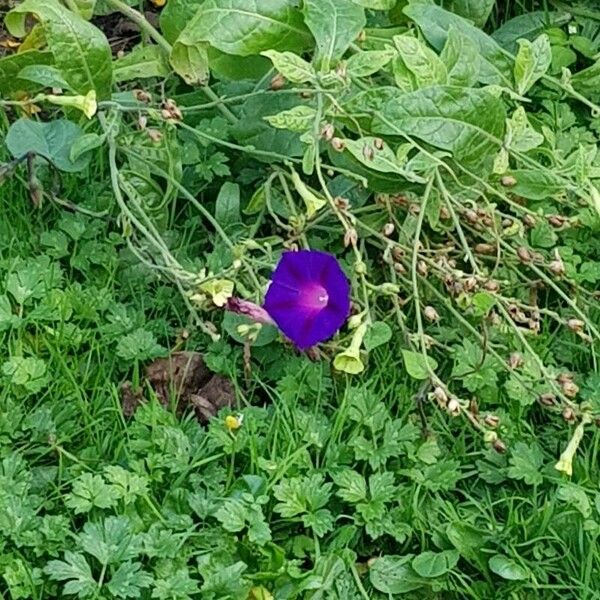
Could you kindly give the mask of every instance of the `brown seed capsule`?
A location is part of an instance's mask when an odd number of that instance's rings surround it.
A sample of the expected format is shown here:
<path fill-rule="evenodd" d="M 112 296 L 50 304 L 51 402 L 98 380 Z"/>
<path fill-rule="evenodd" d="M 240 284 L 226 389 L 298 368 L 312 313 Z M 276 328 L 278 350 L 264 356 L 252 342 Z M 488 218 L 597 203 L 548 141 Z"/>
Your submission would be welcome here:
<path fill-rule="evenodd" d="M 384 146 L 384 141 L 380 138 L 375 137 L 373 140 L 374 147 L 378 150 L 382 150 Z"/>
<path fill-rule="evenodd" d="M 439 215 L 440 219 L 445 220 L 447 220 L 451 218 L 451 214 L 449 210 L 446 206 L 441 206 L 439 211 Z"/>
<path fill-rule="evenodd" d="M 515 369 L 519 368 L 523 366 L 524 362 L 523 356 L 519 353 L 517 352 L 513 352 L 510 356 L 508 361 L 508 365 L 511 369 Z"/>
<path fill-rule="evenodd" d="M 152 101 L 152 97 L 150 93 L 144 90 L 140 89 L 136 89 L 133 93 L 135 98 L 140 102 L 146 103 L 150 103 Z"/>
<path fill-rule="evenodd" d="M 161 114 L 166 120 L 170 120 L 181 121 L 183 117 L 181 111 L 178 107 L 173 99 L 168 98 L 161 104 Z"/>
<path fill-rule="evenodd" d="M 405 253 L 403 249 L 397 246 L 394 246 L 392 250 L 392 257 L 396 260 L 401 260 L 405 255 Z"/>
<path fill-rule="evenodd" d="M 567 320 L 567 327 L 572 331 L 578 333 L 582 332 L 585 326 L 585 323 L 581 320 L 574 318 L 572 318 Z"/>
<path fill-rule="evenodd" d="M 344 247 L 354 246 L 353 247 L 357 244 L 358 239 L 358 235 L 356 229 L 350 228 L 345 232 L 344 237 Z"/>
<path fill-rule="evenodd" d="M 446 408 L 448 403 L 448 397 L 446 393 L 442 387 L 438 386 L 433 389 L 433 394 L 438 403 L 441 408 Z"/>
<path fill-rule="evenodd" d="M 276 91 L 280 90 L 281 89 L 285 86 L 286 82 L 285 78 L 282 74 L 278 73 L 277 74 L 273 76 L 270 82 L 270 86 L 271 90 Z"/>
<path fill-rule="evenodd" d="M 162 139 L 163 135 L 162 134 L 159 130 L 151 128 L 150 128 L 146 130 L 146 133 L 153 143 L 159 143 Z"/>
<path fill-rule="evenodd" d="M 143 130 L 146 128 L 148 119 L 145 115 L 140 115 L 137 120 L 139 130 Z"/>
<path fill-rule="evenodd" d="M 458 416 L 461 412 L 461 408 L 459 402 L 455 398 L 451 398 L 453 399 L 450 399 L 447 405 L 447 411 L 450 415 L 454 416 Z"/>
<path fill-rule="evenodd" d="M 421 210 L 421 206 L 419 204 L 415 203 L 411 203 L 408 208 L 409 212 L 413 215 L 417 215 L 420 214 Z"/>
<path fill-rule="evenodd" d="M 539 402 L 543 405 L 548 406 L 552 406 L 556 405 L 556 398 L 555 394 L 551 393 L 545 393 L 539 396 Z"/>
<path fill-rule="evenodd" d="M 479 220 L 479 216 L 476 211 L 475 211 L 471 209 L 468 209 L 463 212 L 464 216 L 467 221 L 473 224 L 477 223 Z"/>
<path fill-rule="evenodd" d="M 479 254 L 488 255 L 492 255 L 496 254 L 496 246 L 491 244 L 483 243 L 479 243 L 474 246 L 475 252 Z"/>
<path fill-rule="evenodd" d="M 566 407 L 562 412 L 562 416 L 565 421 L 569 423 L 573 423 L 575 420 L 575 415 L 574 411 L 570 407 Z"/>
<path fill-rule="evenodd" d="M 536 222 L 535 218 L 531 215 L 530 214 L 526 214 L 522 217 L 522 221 L 525 226 L 529 228 L 532 228 L 536 226 Z"/>
<path fill-rule="evenodd" d="M 563 276 L 566 272 L 564 262 L 559 258 L 554 260 L 549 263 L 548 267 L 551 272 L 555 275 L 559 277 Z"/>
<path fill-rule="evenodd" d="M 579 387 L 572 381 L 567 381 L 562 384 L 562 390 L 565 395 L 570 398 L 575 398 L 579 391 Z"/>
<path fill-rule="evenodd" d="M 501 223 L 503 228 L 507 228 L 511 226 L 513 223 L 512 219 L 508 218 L 504 218 Z"/>
<path fill-rule="evenodd" d="M 338 196 L 334 198 L 334 202 L 339 209 L 343 211 L 347 211 L 350 207 L 350 203 L 348 199 L 340 196 Z"/>
<path fill-rule="evenodd" d="M 560 228 L 563 227 L 568 220 L 567 217 L 560 215 L 552 215 L 547 218 L 547 219 L 550 225 L 551 225 L 556 228 Z"/>
<path fill-rule="evenodd" d="M 517 249 L 517 254 L 520 260 L 524 263 L 528 263 L 532 262 L 533 258 L 531 253 L 528 248 L 522 246 Z"/>
<path fill-rule="evenodd" d="M 402 263 L 397 262 L 395 263 L 394 264 L 394 270 L 398 273 L 403 275 L 407 273 L 407 270 Z"/>
<path fill-rule="evenodd" d="M 470 292 L 474 291 L 477 287 L 478 285 L 477 280 L 476 278 L 472 276 L 465 279 L 463 283 L 463 287 L 466 292 Z"/>
<path fill-rule="evenodd" d="M 339 152 L 342 152 L 345 148 L 345 141 L 341 138 L 337 137 L 333 137 L 331 140 L 331 145 L 333 149 Z"/>
<path fill-rule="evenodd" d="M 513 176 L 507 175 L 506 175 L 502 177 L 500 181 L 503 186 L 506 187 L 512 187 L 517 184 L 517 180 Z"/>
<path fill-rule="evenodd" d="M 561 372 L 556 378 L 558 382 L 562 385 L 566 382 L 572 382 L 573 380 L 573 374 L 569 372 Z"/>
<path fill-rule="evenodd" d="M 327 141 L 331 141 L 334 136 L 335 130 L 334 126 L 330 123 L 326 123 L 322 128 L 320 134 L 321 138 Z"/>
<path fill-rule="evenodd" d="M 421 276 L 426 277 L 427 277 L 428 273 L 428 267 L 424 260 L 419 260 L 417 263 L 417 271 Z"/>
<path fill-rule="evenodd" d="M 434 307 L 428 305 L 423 309 L 423 313 L 426 319 L 430 321 L 431 322 L 438 322 L 440 318 L 439 314 Z"/>
<path fill-rule="evenodd" d="M 373 159 L 374 155 L 374 149 L 370 146 L 365 144 L 362 149 L 362 154 L 365 160 L 370 161 Z"/>
<path fill-rule="evenodd" d="M 383 228 L 383 234 L 385 237 L 389 237 L 394 233 L 395 227 L 393 223 L 386 223 Z"/>
<path fill-rule="evenodd" d="M 491 414 L 489 414 L 484 417 L 484 423 L 488 426 L 494 428 L 495 428 L 499 425 L 500 421 L 499 417 L 496 417 L 498 416 Z"/>
<path fill-rule="evenodd" d="M 505 443 L 501 440 L 500 439 L 496 439 L 493 443 L 492 447 L 493 447 L 495 451 L 501 454 L 505 453 L 507 451 L 507 447 Z"/>
<path fill-rule="evenodd" d="M 500 287 L 499 283 L 495 280 L 489 280 L 484 283 L 484 288 L 488 291 L 494 293 L 498 292 L 500 288 Z"/>

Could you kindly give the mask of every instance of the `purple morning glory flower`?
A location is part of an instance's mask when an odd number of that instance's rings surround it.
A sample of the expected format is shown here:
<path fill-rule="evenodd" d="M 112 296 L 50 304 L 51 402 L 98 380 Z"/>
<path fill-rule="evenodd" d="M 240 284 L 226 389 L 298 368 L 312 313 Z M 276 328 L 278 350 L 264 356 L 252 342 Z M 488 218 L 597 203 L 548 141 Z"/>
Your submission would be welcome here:
<path fill-rule="evenodd" d="M 350 313 L 350 284 L 334 256 L 324 252 L 312 250 L 302 250 L 295 252 L 284 252 L 273 274 L 265 298 L 264 307 L 284 334 L 300 349 L 307 349 L 333 336 L 343 325 Z"/>

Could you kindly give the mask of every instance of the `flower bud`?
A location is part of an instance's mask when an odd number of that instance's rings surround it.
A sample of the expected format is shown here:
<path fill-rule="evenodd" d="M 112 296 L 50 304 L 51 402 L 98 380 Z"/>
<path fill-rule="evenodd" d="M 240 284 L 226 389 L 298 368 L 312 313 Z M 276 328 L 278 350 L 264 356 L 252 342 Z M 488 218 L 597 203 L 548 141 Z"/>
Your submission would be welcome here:
<path fill-rule="evenodd" d="M 366 265 L 363 261 L 357 261 L 355 265 L 355 272 L 360 275 L 362 275 L 366 274 L 367 270 Z"/>
<path fill-rule="evenodd" d="M 560 256 L 549 263 L 548 267 L 551 272 L 555 275 L 559 277 L 563 276 L 566 272 L 564 264 Z"/>
<path fill-rule="evenodd" d="M 494 431 L 486 431 L 484 434 L 484 442 L 492 444 L 498 440 L 498 436 L 496 432 Z"/>
<path fill-rule="evenodd" d="M 150 139 L 153 143 L 159 143 L 162 139 L 163 135 L 162 134 L 159 130 L 152 128 L 147 128 L 146 133 Z"/>
<path fill-rule="evenodd" d="M 447 207 L 445 206 L 441 206 L 439 212 L 439 218 L 442 220 L 447 220 L 451 218 L 451 214 Z"/>

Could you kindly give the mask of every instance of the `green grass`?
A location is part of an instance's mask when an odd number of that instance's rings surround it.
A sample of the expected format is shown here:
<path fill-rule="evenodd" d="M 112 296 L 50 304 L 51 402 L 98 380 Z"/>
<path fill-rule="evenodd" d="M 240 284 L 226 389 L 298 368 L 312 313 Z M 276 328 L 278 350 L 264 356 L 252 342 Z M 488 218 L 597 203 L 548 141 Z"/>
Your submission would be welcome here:
<path fill-rule="evenodd" d="M 418 389 L 399 366 L 394 344 L 379 350 L 367 377 L 356 383 L 331 375 L 325 363 L 312 364 L 288 351 L 275 354 L 255 348 L 250 381 L 243 379 L 240 347 L 221 342 L 208 345 L 194 332 L 185 348 L 206 351 L 210 366 L 230 376 L 236 383 L 238 407 L 220 414 L 206 429 L 188 413 L 179 418 L 151 400 L 130 422 L 121 415 L 120 384 L 138 369 L 137 361 L 126 362 L 116 354 L 120 339 L 142 327 L 169 350 L 187 323 L 185 307 L 171 286 L 134 267 L 122 242 L 111 237 L 112 221 L 88 219 L 50 205 L 33 211 L 22 185 L 14 179 L 4 184 L 1 204 L 0 266 L 3 291 L 9 274 L 16 271 L 34 283 L 35 293 L 18 311 L 24 321 L 1 333 L 0 364 L 21 357 L 44 361 L 40 382 L 4 373 L 0 397 L 0 532 L 0 590 L 3 598 L 56 598 L 69 591 L 99 598 L 134 596 L 168 598 L 244 598 L 271 590 L 275 597 L 380 598 L 368 581 L 379 563 L 366 562 L 381 555 L 418 556 L 425 552 L 459 551 L 458 563 L 436 578 L 419 578 L 397 567 L 379 576 L 416 598 L 598 598 L 600 558 L 595 542 L 600 531 L 600 506 L 597 429 L 589 430 L 575 461 L 573 483 L 565 481 L 552 466 L 569 437 L 565 427 L 539 410 L 510 428 L 509 454 L 501 455 L 486 447 L 464 424 L 426 404 L 423 412 L 431 435 L 423 437 L 415 403 Z M 67 253 L 58 260 L 63 279 L 48 281 L 46 269 L 36 280 L 30 266 L 49 252 L 47 231 L 74 230 L 82 218 L 91 239 L 69 240 Z M 365 500 L 339 474 L 350 469 L 381 479 Z M 245 416 L 241 428 L 229 434 L 223 420 L 229 412 Z M 100 266 L 83 257 L 90 242 L 106 258 Z M 75 198 L 82 186 L 66 179 L 63 198 Z M 490 569 L 490 559 L 498 554 L 505 571 L 501 578 Z M 182 238 L 189 242 L 200 232 L 188 227 Z M 526 464 L 516 465 L 514 456 L 526 452 Z M 120 539 L 122 548 L 104 546 Z M 90 524 L 111 528 L 106 534 Z M 91 199 L 83 205 L 99 209 Z"/>

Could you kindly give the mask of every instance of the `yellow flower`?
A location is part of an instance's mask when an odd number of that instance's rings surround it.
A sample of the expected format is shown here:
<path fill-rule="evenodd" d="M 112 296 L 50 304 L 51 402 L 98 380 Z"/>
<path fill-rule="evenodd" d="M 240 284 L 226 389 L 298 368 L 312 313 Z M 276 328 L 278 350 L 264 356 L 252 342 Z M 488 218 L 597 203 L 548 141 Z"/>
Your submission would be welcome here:
<path fill-rule="evenodd" d="M 363 323 L 356 328 L 349 347 L 346 350 L 335 356 L 333 363 L 334 368 L 339 371 L 345 372 L 349 374 L 360 374 L 365 368 L 360 356 L 360 350 L 363 339 L 366 333 L 367 327 L 367 323 Z"/>
<path fill-rule="evenodd" d="M 232 432 L 240 428 L 242 424 L 243 420 L 243 415 L 229 415 L 225 417 L 225 425 L 228 430 Z"/>
<path fill-rule="evenodd" d="M 214 304 L 219 307 L 223 307 L 227 302 L 227 300 L 233 296 L 234 284 L 232 281 L 224 279 L 213 279 L 203 283 L 200 287 L 200 289 L 210 295 Z"/>
<path fill-rule="evenodd" d="M 97 108 L 96 90 L 90 90 L 85 96 L 81 95 L 72 96 L 52 95 L 46 95 L 45 100 L 56 105 L 76 108 L 82 111 L 89 120 L 96 114 Z"/>

